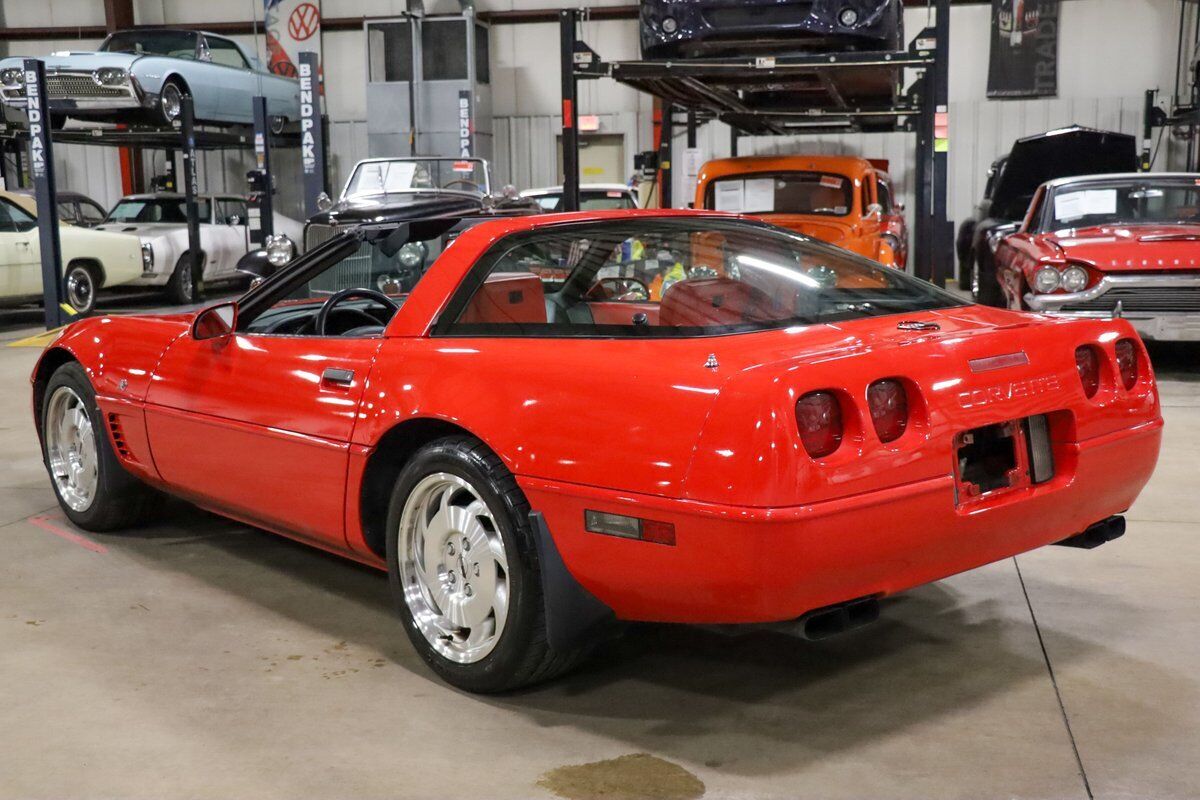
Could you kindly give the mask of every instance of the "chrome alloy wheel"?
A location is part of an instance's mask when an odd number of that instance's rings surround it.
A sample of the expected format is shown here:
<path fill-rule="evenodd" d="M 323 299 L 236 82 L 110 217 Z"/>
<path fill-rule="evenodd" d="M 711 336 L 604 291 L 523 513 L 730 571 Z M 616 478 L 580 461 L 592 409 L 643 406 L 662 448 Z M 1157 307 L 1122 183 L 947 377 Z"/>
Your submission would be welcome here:
<path fill-rule="evenodd" d="M 493 651 L 503 631 L 509 607 L 510 575 L 503 539 L 494 516 L 475 488 L 467 481 L 455 475 L 441 472 L 427 475 L 413 489 L 405 503 L 399 524 L 397 553 L 404 598 L 415 625 L 436 652 L 448 660 L 462 664 L 476 663 Z"/>
<path fill-rule="evenodd" d="M 65 286 L 66 290 L 66 301 L 78 312 L 86 312 L 90 309 L 94 301 L 95 289 L 92 276 L 84 267 L 73 267 L 67 277 Z"/>
<path fill-rule="evenodd" d="M 180 116 L 182 108 L 182 93 L 179 88 L 175 83 L 167 83 L 162 89 L 160 100 L 162 113 L 168 122 L 173 121 Z"/>
<path fill-rule="evenodd" d="M 83 400 L 69 387 L 61 386 L 54 391 L 48 404 L 44 422 L 44 434 L 51 473 L 60 497 L 73 511 L 84 512 L 91 506 L 95 498 L 98 484 L 98 451 L 95 431 Z"/>

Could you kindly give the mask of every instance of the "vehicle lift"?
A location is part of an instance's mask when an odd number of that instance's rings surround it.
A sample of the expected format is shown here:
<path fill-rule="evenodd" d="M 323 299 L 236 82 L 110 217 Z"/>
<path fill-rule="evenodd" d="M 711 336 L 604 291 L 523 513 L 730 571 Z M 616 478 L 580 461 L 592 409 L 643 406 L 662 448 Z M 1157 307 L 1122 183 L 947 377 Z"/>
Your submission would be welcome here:
<path fill-rule="evenodd" d="M 273 196 L 276 184 L 271 169 L 270 153 L 272 146 L 302 147 L 306 215 L 316 214 L 319 195 L 328 188 L 327 142 L 328 121 L 319 111 L 314 81 L 308 83 L 308 104 L 302 103 L 302 119 L 283 132 L 272 132 L 264 97 L 253 97 L 254 125 L 212 130 L 196 126 L 192 97 L 184 95 L 180 117 L 170 128 L 90 128 L 53 131 L 50 127 L 44 63 L 40 59 L 25 59 L 26 91 L 30 104 L 24 126 L 6 120 L 0 127 L 0 174 L 6 186 L 17 187 L 31 180 L 36 194 L 42 266 L 45 325 L 48 331 L 68 323 L 72 314 L 64 300 L 53 150 L 54 142 L 165 151 L 165 173 L 152 179 L 154 190 L 179 191 L 174 155 L 181 155 L 194 302 L 203 300 L 203 265 L 200 253 L 199 186 L 197 152 L 254 147 L 257 167 L 246 174 L 250 190 L 250 241 L 263 247 L 273 232 Z M 314 75 L 315 54 L 299 54 Z M 23 155 L 29 160 L 29 170 L 22 165 Z"/>
<path fill-rule="evenodd" d="M 677 112 L 683 112 L 679 123 L 687 125 L 689 147 L 695 146 L 697 125 L 716 118 L 731 126 L 731 152 L 737 156 L 738 135 L 774 135 L 855 131 L 867 132 L 908 131 L 916 133 L 916 195 L 913 246 L 915 275 L 941 285 L 953 272 L 953 227 L 948 218 L 948 106 L 949 0 L 932 0 L 937 21 L 917 35 L 907 51 L 831 53 L 724 58 L 605 62 L 576 35 L 581 12 L 575 8 L 560 11 L 560 54 L 563 122 L 564 210 L 579 210 L 578 81 L 608 77 L 654 96 L 662 102 L 661 118 L 656 119 L 661 206 L 671 207 L 672 141 Z M 889 75 L 899 85 L 906 69 L 920 71 L 917 80 L 898 102 L 877 106 L 857 105 L 846 96 L 846 79 L 867 72 Z M 766 84 L 774 90 L 821 97 L 822 102 L 804 110 L 760 110 L 743 103 L 738 89 Z"/>

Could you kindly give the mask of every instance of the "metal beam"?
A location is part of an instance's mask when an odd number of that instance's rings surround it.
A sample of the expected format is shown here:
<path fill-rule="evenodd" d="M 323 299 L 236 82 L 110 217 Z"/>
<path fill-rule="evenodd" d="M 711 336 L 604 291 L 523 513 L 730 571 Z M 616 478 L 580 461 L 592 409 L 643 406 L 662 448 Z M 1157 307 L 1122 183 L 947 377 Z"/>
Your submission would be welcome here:
<path fill-rule="evenodd" d="M 104 0 L 106 33 L 133 27 L 135 23 L 133 4 L 132 0 Z"/>
<path fill-rule="evenodd" d="M 558 14 L 560 29 L 560 60 L 562 107 L 562 159 L 564 175 L 562 206 L 562 211 L 578 211 L 580 203 L 579 149 L 577 95 L 577 82 L 574 63 L 576 40 L 576 24 L 578 13 L 575 9 L 562 9 Z"/>

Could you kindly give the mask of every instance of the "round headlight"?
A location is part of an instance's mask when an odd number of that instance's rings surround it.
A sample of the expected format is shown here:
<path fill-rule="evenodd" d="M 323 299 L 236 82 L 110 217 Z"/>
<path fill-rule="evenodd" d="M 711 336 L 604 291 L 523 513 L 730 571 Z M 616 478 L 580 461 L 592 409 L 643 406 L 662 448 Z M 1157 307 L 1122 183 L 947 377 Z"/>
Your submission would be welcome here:
<path fill-rule="evenodd" d="M 127 77 L 126 71 L 122 68 L 110 67 L 105 67 L 97 69 L 93 73 L 93 79 L 96 84 L 103 86 L 112 86 L 121 84 L 125 82 Z"/>
<path fill-rule="evenodd" d="M 269 263 L 276 267 L 282 267 L 291 261 L 295 254 L 295 245 L 286 235 L 274 235 L 267 238 L 266 247 Z"/>
<path fill-rule="evenodd" d="M 1086 270 L 1079 266 L 1072 266 L 1064 270 L 1061 277 L 1061 286 L 1068 292 L 1074 293 L 1082 291 L 1087 288 L 1089 281 L 1089 276 Z"/>
<path fill-rule="evenodd" d="M 411 242 L 404 245 L 400 250 L 398 254 L 398 259 L 401 265 L 410 269 L 418 267 L 423 264 L 425 256 L 425 248 L 423 243 L 417 242 Z"/>
<path fill-rule="evenodd" d="M 663 19 L 661 25 L 663 32 L 669 35 L 674 34 L 678 28 L 678 24 L 675 18 L 668 16 Z"/>
<path fill-rule="evenodd" d="M 6 68 L 0 72 L 0 84 L 9 87 L 17 87 L 21 85 L 23 78 L 23 70 L 19 68 Z"/>
<path fill-rule="evenodd" d="M 841 10 L 838 17 L 841 27 L 853 27 L 859 22 L 859 14 L 857 10 L 850 7 L 846 7 Z"/>
<path fill-rule="evenodd" d="M 1035 273 L 1034 280 L 1034 290 L 1044 294 L 1053 292 L 1059 288 L 1061 279 L 1059 271 L 1053 267 L 1047 266 L 1041 268 Z"/>

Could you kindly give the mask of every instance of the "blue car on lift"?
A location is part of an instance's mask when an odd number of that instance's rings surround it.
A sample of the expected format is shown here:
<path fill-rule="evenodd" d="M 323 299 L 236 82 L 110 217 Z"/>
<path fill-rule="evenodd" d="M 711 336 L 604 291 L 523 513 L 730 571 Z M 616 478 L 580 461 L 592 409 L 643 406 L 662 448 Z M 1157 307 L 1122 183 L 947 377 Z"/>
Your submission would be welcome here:
<path fill-rule="evenodd" d="M 640 34 L 643 57 L 652 59 L 739 55 L 762 53 L 780 54 L 800 51 L 903 50 L 905 46 L 903 30 L 903 0 L 642 0 L 640 7 Z"/>
<path fill-rule="evenodd" d="M 167 28 L 126 30 L 111 33 L 96 52 L 60 52 L 44 57 L 51 125 L 60 128 L 67 118 L 114 122 L 139 122 L 167 126 L 180 116 L 183 96 L 192 95 L 196 120 L 221 125 L 253 123 L 251 97 L 265 95 L 273 125 L 279 130 L 288 120 L 299 120 L 299 81 L 266 72 L 258 58 L 246 52 L 236 41 L 213 33 Z M 26 106 L 22 57 L 0 60 L 0 101 L 23 110 Z"/>

